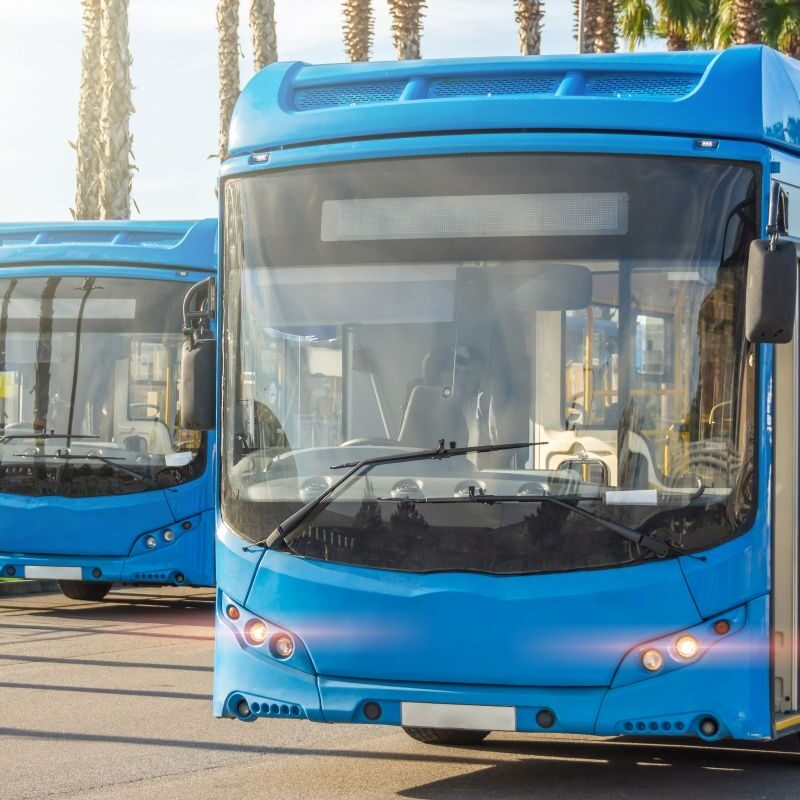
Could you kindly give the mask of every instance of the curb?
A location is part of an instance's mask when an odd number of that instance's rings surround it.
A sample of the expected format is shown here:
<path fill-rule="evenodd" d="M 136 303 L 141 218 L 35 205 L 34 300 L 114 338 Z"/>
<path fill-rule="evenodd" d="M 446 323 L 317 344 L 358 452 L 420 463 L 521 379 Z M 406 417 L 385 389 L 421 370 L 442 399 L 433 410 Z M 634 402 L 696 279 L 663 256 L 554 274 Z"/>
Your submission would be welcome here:
<path fill-rule="evenodd" d="M 50 580 L 22 580 L 16 580 L 0 581 L 0 596 L 19 595 L 56 592 L 59 591 L 58 582 Z"/>

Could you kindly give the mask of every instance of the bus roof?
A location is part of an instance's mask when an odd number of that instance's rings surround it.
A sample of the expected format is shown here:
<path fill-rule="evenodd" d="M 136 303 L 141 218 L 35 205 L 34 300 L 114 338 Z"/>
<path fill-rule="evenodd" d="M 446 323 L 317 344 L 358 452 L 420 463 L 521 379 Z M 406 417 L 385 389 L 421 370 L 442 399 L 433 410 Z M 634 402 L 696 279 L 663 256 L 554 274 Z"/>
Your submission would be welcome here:
<path fill-rule="evenodd" d="M 16 223 L 0 224 L 0 267 L 15 264 L 87 263 L 148 265 L 209 270 L 216 270 L 217 258 L 216 245 L 217 223 L 216 218 L 197 221 L 85 221 L 54 223 Z"/>
<path fill-rule="evenodd" d="M 442 132 L 546 130 L 571 131 L 613 131 L 743 139 L 775 145 L 800 153 L 800 63 L 763 46 L 740 46 L 719 53 L 703 52 L 522 57 L 359 63 L 312 66 L 301 62 L 277 63 L 259 72 L 246 86 L 237 103 L 231 126 L 229 149 L 232 156 L 317 142 Z"/>

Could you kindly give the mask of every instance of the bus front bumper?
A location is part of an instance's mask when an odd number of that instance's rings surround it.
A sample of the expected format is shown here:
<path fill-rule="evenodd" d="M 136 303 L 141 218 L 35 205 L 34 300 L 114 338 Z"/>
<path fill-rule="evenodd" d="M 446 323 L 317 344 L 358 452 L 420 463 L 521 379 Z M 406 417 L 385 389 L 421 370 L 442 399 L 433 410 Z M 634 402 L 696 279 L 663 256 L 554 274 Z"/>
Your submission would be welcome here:
<path fill-rule="evenodd" d="M 275 716 L 324 722 L 425 726 L 428 719 L 433 727 L 457 727 L 543 733 L 565 733 L 608 736 L 696 736 L 708 742 L 724 738 L 763 740 L 774 737 L 769 689 L 768 600 L 764 596 L 724 615 L 732 627 L 724 646 L 709 647 L 698 660 L 651 675 L 638 670 L 643 648 L 661 646 L 667 656 L 668 643 L 647 642 L 625 653 L 610 687 L 540 687 L 378 682 L 316 675 L 310 656 L 298 639 L 298 650 L 285 663 L 269 654 L 269 644 L 253 648 L 241 633 L 248 621 L 248 611 L 234 625 L 224 612 L 228 599 L 219 593 L 215 674 L 214 715 L 249 720 Z M 693 630 L 703 645 L 703 627 Z"/>
<path fill-rule="evenodd" d="M 35 579 L 137 584 L 213 586 L 214 580 L 210 551 L 212 547 L 209 532 L 212 521 L 212 512 L 206 512 L 158 529 L 141 534 L 135 540 L 128 554 L 115 556 L 95 555 L 39 555 L 23 553 L 0 553 L 0 577 L 31 578 Z M 164 538 L 168 529 L 172 537 Z"/>

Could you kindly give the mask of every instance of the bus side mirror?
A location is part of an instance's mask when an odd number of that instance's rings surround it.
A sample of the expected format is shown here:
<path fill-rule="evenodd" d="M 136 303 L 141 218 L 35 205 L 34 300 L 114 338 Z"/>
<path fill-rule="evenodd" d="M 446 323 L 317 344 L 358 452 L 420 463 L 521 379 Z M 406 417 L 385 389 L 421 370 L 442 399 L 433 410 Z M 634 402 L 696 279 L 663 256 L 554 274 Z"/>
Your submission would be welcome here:
<path fill-rule="evenodd" d="M 195 339 L 188 337 L 183 346 L 181 358 L 181 389 L 180 394 L 182 427 L 191 430 L 209 431 L 215 428 L 216 370 L 216 343 L 213 338 Z"/>
<path fill-rule="evenodd" d="M 751 243 L 748 264 L 745 309 L 745 335 L 751 343 L 787 343 L 791 341 L 794 327 L 797 285 L 798 257 L 795 243 L 787 240 L 773 239 L 769 240 L 756 240 Z"/>
<path fill-rule="evenodd" d="M 216 427 L 216 343 L 209 324 L 215 315 L 216 287 L 214 278 L 207 278 L 192 287 L 185 296 L 183 308 L 184 333 L 186 337 L 181 354 L 180 398 L 182 428 L 191 430 L 208 431 Z"/>

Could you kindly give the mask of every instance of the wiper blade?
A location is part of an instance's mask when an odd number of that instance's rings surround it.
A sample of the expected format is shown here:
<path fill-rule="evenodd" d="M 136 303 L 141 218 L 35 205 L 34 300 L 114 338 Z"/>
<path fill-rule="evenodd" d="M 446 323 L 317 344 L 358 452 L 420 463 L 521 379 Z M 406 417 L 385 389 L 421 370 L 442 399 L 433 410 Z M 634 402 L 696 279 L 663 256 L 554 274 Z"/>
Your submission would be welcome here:
<path fill-rule="evenodd" d="M 272 548 L 299 527 L 307 518 L 345 483 L 363 470 L 368 471 L 378 465 L 401 463 L 424 460 L 440 460 L 468 454 L 518 449 L 543 445 L 547 442 L 528 442 L 482 445 L 458 448 L 451 442 L 449 447 L 445 447 L 445 439 L 440 439 L 434 449 L 366 458 L 356 462 L 348 462 L 332 466 L 331 469 L 349 469 L 346 473 L 336 480 L 324 491 L 299 509 L 278 525 L 269 536 L 244 548 L 245 551 L 258 547 Z"/>
<path fill-rule="evenodd" d="M 594 513 L 573 504 L 582 500 L 600 499 L 576 495 L 564 496 L 560 498 L 545 494 L 535 495 L 494 495 L 474 493 L 461 497 L 450 497 L 419 499 L 409 500 L 414 503 L 484 503 L 490 505 L 497 502 L 549 502 L 600 524 L 623 538 L 649 550 L 660 557 L 664 557 L 671 552 L 705 561 L 705 557 L 695 555 L 686 551 L 670 542 L 614 522 L 603 516 Z"/>
<path fill-rule="evenodd" d="M 37 432 L 29 433 L 8 434 L 0 435 L 0 443 L 13 440 L 36 439 L 47 440 L 72 438 L 78 440 L 91 440 L 99 439 L 99 436 L 91 435 L 74 435 Z"/>

